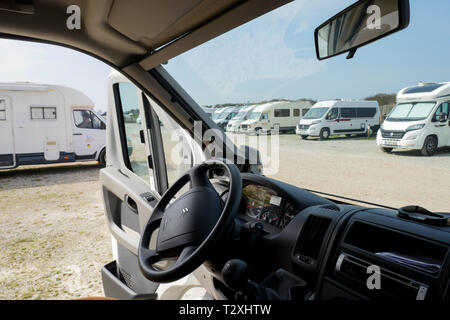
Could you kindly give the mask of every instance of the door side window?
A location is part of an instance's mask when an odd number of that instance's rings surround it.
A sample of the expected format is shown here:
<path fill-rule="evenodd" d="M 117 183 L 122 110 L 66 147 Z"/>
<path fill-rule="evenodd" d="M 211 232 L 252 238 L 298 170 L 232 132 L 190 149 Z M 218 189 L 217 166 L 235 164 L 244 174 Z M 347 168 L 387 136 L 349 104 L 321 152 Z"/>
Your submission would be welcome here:
<path fill-rule="evenodd" d="M 268 113 L 262 113 L 261 116 L 261 120 L 267 120 L 268 118 Z"/>
<path fill-rule="evenodd" d="M 440 114 L 443 113 L 447 115 L 447 119 L 448 119 L 450 114 L 449 111 L 449 103 L 447 102 L 443 103 L 437 108 L 437 109 L 433 117 L 432 122 L 439 122 Z"/>
<path fill-rule="evenodd" d="M 150 177 L 153 176 L 152 172 L 149 168 L 147 151 L 145 147 L 145 143 L 141 142 L 140 132 L 143 126 L 139 123 L 138 118 L 142 118 L 140 113 L 138 92 L 136 86 L 130 83 L 117 83 L 114 87 L 120 134 L 121 135 L 122 151 L 126 167 L 147 183 L 151 184 Z"/>
<path fill-rule="evenodd" d="M 335 108 L 331 109 L 327 116 L 327 120 L 334 120 L 338 118 L 339 111 L 338 108 Z"/>

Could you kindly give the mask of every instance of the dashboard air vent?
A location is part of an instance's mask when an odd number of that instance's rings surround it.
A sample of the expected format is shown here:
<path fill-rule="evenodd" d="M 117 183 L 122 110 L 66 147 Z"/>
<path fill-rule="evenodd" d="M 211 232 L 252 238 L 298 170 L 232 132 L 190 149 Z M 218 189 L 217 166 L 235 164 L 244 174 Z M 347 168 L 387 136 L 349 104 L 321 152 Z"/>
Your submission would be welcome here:
<path fill-rule="evenodd" d="M 310 215 L 307 219 L 302 229 L 297 245 L 295 253 L 296 257 L 300 260 L 306 263 L 310 264 L 314 264 L 318 258 L 323 241 L 326 233 L 329 227 L 331 222 L 331 218 L 322 217 L 314 215 Z"/>

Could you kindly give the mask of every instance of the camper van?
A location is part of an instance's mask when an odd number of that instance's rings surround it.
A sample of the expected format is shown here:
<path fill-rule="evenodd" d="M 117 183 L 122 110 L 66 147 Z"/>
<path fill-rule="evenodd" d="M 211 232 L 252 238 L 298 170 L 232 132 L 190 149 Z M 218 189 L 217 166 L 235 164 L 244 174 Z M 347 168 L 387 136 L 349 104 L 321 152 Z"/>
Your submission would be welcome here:
<path fill-rule="evenodd" d="M 317 102 L 308 112 L 298 124 L 296 132 L 303 140 L 309 136 L 318 137 L 322 140 L 328 139 L 332 135 L 344 134 L 348 136 L 352 134 L 373 134 L 379 129 L 380 113 L 377 101 L 356 101 L 334 100 Z"/>
<path fill-rule="evenodd" d="M 240 131 L 247 134 L 254 133 L 258 135 L 262 133 L 270 133 L 274 130 L 280 132 L 295 132 L 295 129 L 298 122 L 311 106 L 310 101 L 299 101 L 295 102 L 283 101 L 278 101 L 276 102 L 265 103 L 256 107 L 250 115 L 248 120 L 244 121 L 240 124 Z"/>
<path fill-rule="evenodd" d="M 248 120 L 248 118 L 256 106 L 255 105 L 251 105 L 242 108 L 237 115 L 228 122 L 226 129 L 227 132 L 239 132 L 240 124 L 244 121 Z"/>
<path fill-rule="evenodd" d="M 241 108 L 240 106 L 234 106 L 230 107 L 227 107 L 222 110 L 218 115 L 216 119 L 213 119 L 216 124 L 221 128 L 225 130 L 230 120 L 236 116 L 239 112 Z"/>
<path fill-rule="evenodd" d="M 106 126 L 104 118 L 95 112 L 93 102 L 84 94 L 71 88 L 61 86 L 26 83 L 1 83 L 0 88 L 0 169 L 9 169 L 24 165 L 59 163 L 90 160 L 95 160 L 105 164 L 105 132 Z"/>
<path fill-rule="evenodd" d="M 388 153 L 395 149 L 420 150 L 421 154 L 427 156 L 431 156 L 441 147 L 450 146 L 450 82 L 445 82 L 441 83 L 420 83 L 416 86 L 408 87 L 400 90 L 397 96 L 397 104 L 392 110 L 382 125 L 380 130 L 377 135 L 377 144 L 383 151 Z"/>

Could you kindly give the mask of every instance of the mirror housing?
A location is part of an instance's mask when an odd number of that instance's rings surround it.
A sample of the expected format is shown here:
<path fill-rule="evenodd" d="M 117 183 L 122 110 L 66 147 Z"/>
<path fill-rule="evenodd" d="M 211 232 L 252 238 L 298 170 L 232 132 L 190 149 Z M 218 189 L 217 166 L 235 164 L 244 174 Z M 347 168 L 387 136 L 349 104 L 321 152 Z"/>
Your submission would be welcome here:
<path fill-rule="evenodd" d="M 410 13 L 409 0 L 360 0 L 331 18 L 316 28 L 314 35 L 315 39 L 316 53 L 318 60 L 330 58 L 343 53 L 348 52 L 347 60 L 352 58 L 358 48 L 387 36 L 403 29 L 409 25 Z"/>
<path fill-rule="evenodd" d="M 439 122 L 443 123 L 447 121 L 447 115 L 444 113 L 440 113 L 439 116 Z"/>

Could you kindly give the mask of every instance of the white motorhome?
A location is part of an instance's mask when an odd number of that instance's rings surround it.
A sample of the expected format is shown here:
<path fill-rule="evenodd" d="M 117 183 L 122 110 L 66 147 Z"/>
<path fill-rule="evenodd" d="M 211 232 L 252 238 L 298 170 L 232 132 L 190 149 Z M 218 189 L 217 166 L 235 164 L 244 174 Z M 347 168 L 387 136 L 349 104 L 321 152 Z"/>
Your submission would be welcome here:
<path fill-rule="evenodd" d="M 397 95 L 397 104 L 390 113 L 382 125 L 377 135 L 377 145 L 385 152 L 390 152 L 395 149 L 420 150 L 423 155 L 430 156 L 434 154 L 438 148 L 443 147 L 450 146 L 450 82 L 444 82 L 440 83 L 420 83 L 416 86 L 408 87 L 399 91 Z"/>
<path fill-rule="evenodd" d="M 262 104 L 257 106 L 250 115 L 248 119 L 240 124 L 240 132 L 247 133 L 254 133 L 258 134 L 263 133 L 271 133 L 273 130 L 281 132 L 294 132 L 297 124 L 304 114 L 305 115 L 311 106 L 310 101 L 298 101 L 294 102 L 284 101 L 277 101 Z"/>
<path fill-rule="evenodd" d="M 352 134 L 371 134 L 375 132 L 379 129 L 379 121 L 380 113 L 377 101 L 356 101 L 334 100 L 318 101 L 308 112 L 298 124 L 296 132 L 301 138 L 305 139 L 309 136 L 318 137 L 323 140 L 328 138 L 332 135 L 344 134 L 348 136 Z"/>
<path fill-rule="evenodd" d="M 244 121 L 248 120 L 248 118 L 255 108 L 256 107 L 255 105 L 251 105 L 242 108 L 237 115 L 228 122 L 226 129 L 227 132 L 239 132 L 240 124 Z"/>
<path fill-rule="evenodd" d="M 8 169 L 23 165 L 58 163 L 91 160 L 96 160 L 105 163 L 106 128 L 105 119 L 94 111 L 94 104 L 86 95 L 74 89 L 62 86 L 25 83 L 0 83 L 0 169 Z"/>

